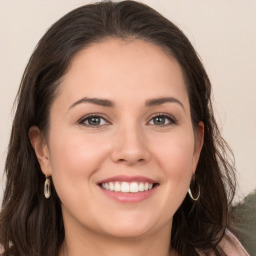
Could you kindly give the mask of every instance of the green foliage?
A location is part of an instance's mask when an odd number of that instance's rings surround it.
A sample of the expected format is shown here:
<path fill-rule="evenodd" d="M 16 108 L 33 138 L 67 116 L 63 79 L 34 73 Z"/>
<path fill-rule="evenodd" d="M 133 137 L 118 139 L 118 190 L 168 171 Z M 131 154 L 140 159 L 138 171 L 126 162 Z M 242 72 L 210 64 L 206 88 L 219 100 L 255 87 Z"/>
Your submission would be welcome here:
<path fill-rule="evenodd" d="M 256 255 L 256 190 L 253 191 L 255 192 L 253 192 L 247 196 L 246 196 L 244 200 L 231 208 L 231 212 L 233 221 L 234 228 L 234 232 L 242 243 L 250 255 Z"/>

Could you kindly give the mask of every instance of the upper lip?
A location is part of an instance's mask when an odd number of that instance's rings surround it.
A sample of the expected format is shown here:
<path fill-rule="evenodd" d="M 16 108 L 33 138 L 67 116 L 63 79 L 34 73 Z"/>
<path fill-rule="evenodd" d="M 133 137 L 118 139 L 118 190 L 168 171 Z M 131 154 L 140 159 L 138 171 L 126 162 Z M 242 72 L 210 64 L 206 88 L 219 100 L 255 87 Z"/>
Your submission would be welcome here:
<path fill-rule="evenodd" d="M 104 179 L 96 183 L 100 184 L 110 182 L 116 181 L 127 182 L 141 182 L 154 183 L 158 183 L 157 181 L 143 176 L 131 176 L 121 175 L 117 175 L 119 176 L 115 176 Z"/>

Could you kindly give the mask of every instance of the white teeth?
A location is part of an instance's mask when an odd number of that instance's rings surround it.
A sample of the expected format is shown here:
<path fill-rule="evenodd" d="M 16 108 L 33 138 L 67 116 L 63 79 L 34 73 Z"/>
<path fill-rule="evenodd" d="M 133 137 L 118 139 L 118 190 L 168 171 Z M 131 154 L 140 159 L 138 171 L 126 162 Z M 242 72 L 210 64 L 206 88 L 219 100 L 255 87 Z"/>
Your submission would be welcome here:
<path fill-rule="evenodd" d="M 112 191 L 114 190 L 114 185 L 111 181 L 109 184 L 109 190 Z"/>
<path fill-rule="evenodd" d="M 121 191 L 121 187 L 119 183 L 117 182 L 115 182 L 115 187 L 114 191 L 118 192 Z"/>
<path fill-rule="evenodd" d="M 121 185 L 121 192 L 129 192 L 129 183 L 125 182 L 122 182 Z"/>
<path fill-rule="evenodd" d="M 144 188 L 144 184 L 142 183 L 140 183 L 138 189 L 140 191 L 144 191 L 145 189 Z"/>
<path fill-rule="evenodd" d="M 117 192 L 129 193 L 134 193 L 141 192 L 145 191 L 150 190 L 153 188 L 153 185 L 154 184 L 145 182 L 146 183 L 140 182 L 133 182 L 129 183 L 127 182 L 123 182 L 115 181 L 117 182 L 112 182 L 102 183 L 101 185 L 104 189 Z"/>
<path fill-rule="evenodd" d="M 138 184 L 136 182 L 132 182 L 130 185 L 130 192 L 134 193 L 138 192 Z"/>

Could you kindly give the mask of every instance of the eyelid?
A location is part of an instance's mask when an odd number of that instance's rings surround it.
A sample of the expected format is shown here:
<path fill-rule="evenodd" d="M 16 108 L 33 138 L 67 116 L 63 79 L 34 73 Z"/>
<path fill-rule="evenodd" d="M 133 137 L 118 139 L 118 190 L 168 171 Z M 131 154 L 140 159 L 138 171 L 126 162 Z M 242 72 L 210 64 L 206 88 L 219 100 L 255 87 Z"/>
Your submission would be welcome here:
<path fill-rule="evenodd" d="M 153 118 L 157 117 L 162 116 L 169 119 L 170 123 L 171 124 L 158 125 L 159 127 L 164 126 L 172 125 L 177 124 L 177 119 L 172 115 L 165 113 L 160 112 L 152 115 L 147 123 L 149 123 Z"/>
<path fill-rule="evenodd" d="M 83 125 L 87 127 L 94 128 L 99 128 L 106 125 L 111 124 L 111 122 L 110 122 L 108 117 L 104 114 L 100 113 L 91 113 L 86 115 L 85 115 L 77 121 L 77 123 Z M 104 119 L 107 123 L 107 124 L 95 126 L 95 127 L 92 126 L 84 123 L 86 119 L 90 118 L 91 117 L 98 117 Z"/>
<path fill-rule="evenodd" d="M 77 123 L 91 128 L 99 128 L 103 126 L 111 124 L 108 117 L 104 114 L 100 113 L 91 113 L 86 115 L 85 115 L 77 121 Z M 170 121 L 170 123 L 162 125 L 156 125 L 160 127 L 163 126 L 165 126 L 177 124 L 177 119 L 172 115 L 166 113 L 160 112 L 152 115 L 147 122 L 147 125 L 153 118 L 157 117 L 162 116 L 166 118 Z M 86 119 L 90 118 L 91 117 L 98 117 L 103 119 L 108 123 L 106 124 L 95 126 L 89 125 L 84 123 Z"/>

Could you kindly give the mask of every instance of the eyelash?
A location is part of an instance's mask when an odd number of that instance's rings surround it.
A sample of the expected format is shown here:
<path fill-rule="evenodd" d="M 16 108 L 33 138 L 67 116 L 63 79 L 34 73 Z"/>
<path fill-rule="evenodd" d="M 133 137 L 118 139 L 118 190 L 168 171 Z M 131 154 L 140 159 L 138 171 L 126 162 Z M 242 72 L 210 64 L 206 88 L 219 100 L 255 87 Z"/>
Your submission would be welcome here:
<path fill-rule="evenodd" d="M 95 129 L 103 127 L 101 126 L 109 125 L 109 122 L 108 122 L 106 117 L 101 114 L 100 114 L 94 113 L 96 114 L 90 114 L 85 116 L 78 121 L 78 123 L 90 128 L 94 128 Z M 148 123 L 153 120 L 153 119 L 159 117 L 157 118 L 162 117 L 168 120 L 168 122 L 167 124 L 157 125 L 154 126 L 163 127 L 177 124 L 177 120 L 172 116 L 168 114 L 164 113 L 158 113 L 154 115 L 153 115 L 147 123 Z M 103 119 L 106 123 L 107 124 L 95 125 L 85 124 L 86 120 L 87 122 L 89 118 L 98 118 Z M 155 124 L 150 124 L 153 125 Z"/>
<path fill-rule="evenodd" d="M 164 113 L 158 113 L 154 115 L 153 115 L 150 120 L 150 121 L 157 117 L 163 117 L 169 121 L 169 123 L 161 125 L 155 125 L 158 126 L 163 127 L 177 124 L 177 120 L 171 115 Z"/>
<path fill-rule="evenodd" d="M 106 125 L 110 124 L 109 123 L 106 118 L 106 117 L 101 114 L 93 113 L 95 114 L 90 114 L 83 117 L 78 121 L 78 123 L 83 125 L 87 127 L 96 129 Z M 85 124 L 85 122 L 90 118 L 98 118 L 102 119 L 106 122 L 108 123 L 108 124 L 98 125 L 94 126 L 89 124 Z"/>

